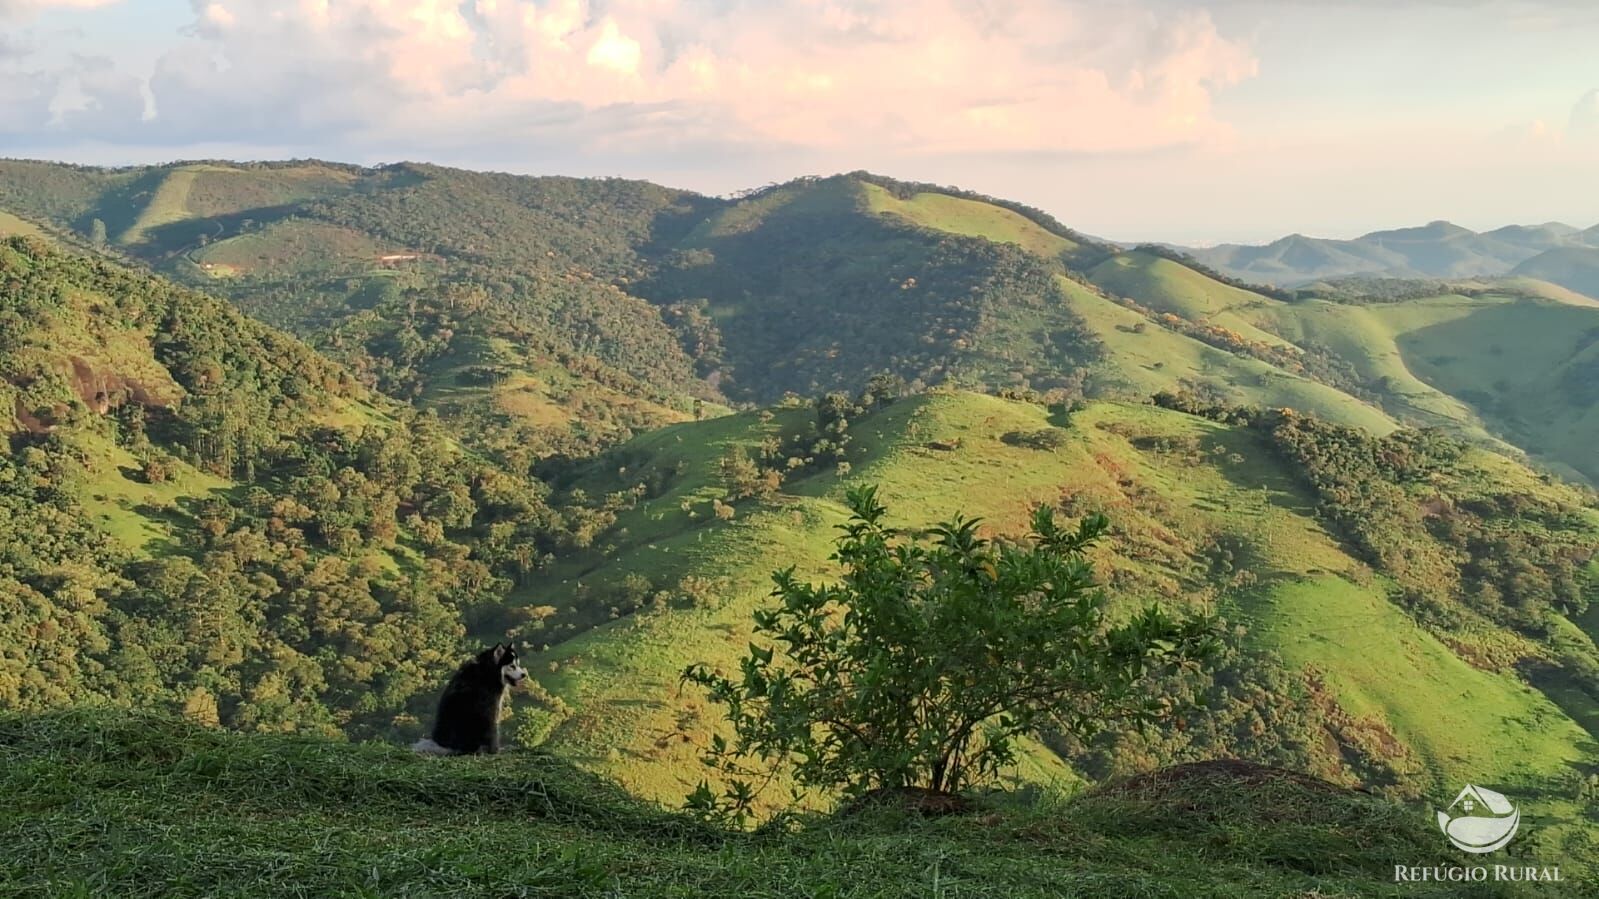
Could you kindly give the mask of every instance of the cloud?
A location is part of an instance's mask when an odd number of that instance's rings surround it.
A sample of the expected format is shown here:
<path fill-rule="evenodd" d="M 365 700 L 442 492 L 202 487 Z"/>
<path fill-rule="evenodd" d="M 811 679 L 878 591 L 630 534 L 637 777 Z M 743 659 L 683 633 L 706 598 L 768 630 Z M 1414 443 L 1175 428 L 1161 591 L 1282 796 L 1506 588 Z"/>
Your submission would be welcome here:
<path fill-rule="evenodd" d="M 113 4 L 120 0 L 0 0 L 0 22 L 11 22 L 28 21 L 40 13 L 53 9 L 84 10 Z"/>
<path fill-rule="evenodd" d="M 989 152 L 1130 152 L 1226 140 L 1228 129 L 1211 108 L 1214 92 L 1254 76 L 1257 65 L 1249 46 L 1222 33 L 1206 12 L 1136 4 L 1065 4 L 1052 0 L 609 0 L 193 0 L 193 27 L 164 54 L 147 81 L 154 117 L 121 138 L 133 141 L 339 141 L 366 146 L 456 144 L 475 140 L 574 141 L 608 152 L 692 145 L 871 150 L 918 154 Z M 141 99 L 104 89 L 94 105 L 54 126 L 107 137 L 130 119 L 114 102 L 142 104 Z"/>

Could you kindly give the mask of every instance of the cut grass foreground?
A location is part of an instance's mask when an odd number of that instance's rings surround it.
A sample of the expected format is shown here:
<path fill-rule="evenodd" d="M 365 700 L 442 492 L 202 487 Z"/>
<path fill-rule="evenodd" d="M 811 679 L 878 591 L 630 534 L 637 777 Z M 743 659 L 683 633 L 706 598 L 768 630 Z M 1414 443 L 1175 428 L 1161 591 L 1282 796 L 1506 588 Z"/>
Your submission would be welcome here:
<path fill-rule="evenodd" d="M 1431 828 L 1427 812 L 1293 778 L 1184 778 L 1076 797 L 991 797 L 980 814 L 921 821 L 887 809 L 848 818 L 807 818 L 752 834 L 722 831 L 636 801 L 550 757 L 529 753 L 465 759 L 421 758 L 400 747 L 212 731 L 172 718 L 108 710 L 72 710 L 41 716 L 0 715 L 0 840 L 0 893 L 9 896 L 378 896 L 741 897 L 1398 896 L 1575 894 L 1569 885 L 1474 885 L 1394 884 L 1393 866 L 1465 864 Z"/>

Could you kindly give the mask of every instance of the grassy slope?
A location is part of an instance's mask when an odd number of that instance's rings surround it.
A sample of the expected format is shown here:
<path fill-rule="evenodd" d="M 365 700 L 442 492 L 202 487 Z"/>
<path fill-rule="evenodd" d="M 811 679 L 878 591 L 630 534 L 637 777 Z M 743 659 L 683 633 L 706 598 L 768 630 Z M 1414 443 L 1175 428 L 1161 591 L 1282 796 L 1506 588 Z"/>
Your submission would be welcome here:
<path fill-rule="evenodd" d="M 173 461 L 167 480 L 150 485 L 132 476 L 138 469 L 138 460 L 128 451 L 97 435 L 82 433 L 73 436 L 74 443 L 85 455 L 89 477 L 79 488 L 79 499 L 100 528 L 139 555 L 154 556 L 170 551 L 163 544 L 176 543 L 184 537 L 173 525 L 188 520 L 187 506 L 215 491 L 226 491 L 234 486 L 231 482 L 198 470 L 182 462 Z"/>
<path fill-rule="evenodd" d="M 1363 380 L 1380 386 L 1387 409 L 1413 423 L 1452 427 L 1480 441 L 1508 449 L 1505 440 L 1570 476 L 1599 479 L 1591 448 L 1599 441 L 1599 408 L 1588 405 L 1562 382 L 1571 366 L 1587 358 L 1599 326 L 1599 310 L 1586 303 L 1489 294 L 1481 297 L 1443 296 L 1398 303 L 1357 306 L 1311 301 L 1259 310 L 1260 320 L 1291 339 L 1325 345 L 1353 364 Z"/>
<path fill-rule="evenodd" d="M 1396 341 L 1395 308 L 1342 305 L 1318 300 L 1260 310 L 1260 320 L 1292 340 L 1326 346 L 1351 364 L 1366 384 L 1382 384 L 1385 403 L 1393 412 L 1411 422 L 1435 425 L 1454 425 L 1471 431 L 1476 438 L 1487 439 L 1476 412 L 1467 404 L 1418 378 L 1410 369 Z"/>
<path fill-rule="evenodd" d="M 1255 325 L 1250 312 L 1282 305 L 1279 301 L 1216 281 L 1194 270 L 1162 257 L 1140 252 L 1129 252 L 1107 259 L 1088 272 L 1094 283 L 1115 294 L 1132 298 L 1153 309 L 1229 329 L 1253 341 L 1286 346 L 1286 340 Z"/>
<path fill-rule="evenodd" d="M 1465 300 L 1445 297 L 1381 311 L 1389 326 L 1397 333 L 1396 343 L 1408 366 L 1425 381 L 1469 401 L 1492 428 L 1538 457 L 1567 466 L 1592 481 L 1599 481 L 1599 459 L 1592 450 L 1599 442 L 1599 404 L 1585 405 L 1566 379 L 1572 365 L 1592 361 L 1599 353 L 1594 344 L 1599 335 L 1599 309 L 1551 301 L 1492 298 Z"/>
<path fill-rule="evenodd" d="M 749 897 L 1049 897 L 1442 896 L 1449 888 L 1391 884 L 1393 863 L 1429 865 L 1450 863 L 1424 813 L 1355 794 L 1327 793 L 1292 783 L 1185 782 L 1146 793 L 996 801 L 990 815 L 916 822 L 887 812 L 854 819 L 813 819 L 786 833 L 724 833 L 637 803 L 545 756 L 525 752 L 483 759 L 426 759 L 396 747 L 217 733 L 163 718 L 74 712 L 35 718 L 0 715 L 0 786 L 10 805 L 0 824 L 0 888 L 13 897 L 130 897 L 334 895 L 348 896 Z"/>
<path fill-rule="evenodd" d="M 349 275 L 366 275 L 378 264 L 377 257 L 386 253 L 400 251 L 385 246 L 367 235 L 348 229 L 314 221 L 281 221 L 268 224 L 260 230 L 228 238 L 189 253 L 189 258 L 212 277 L 243 274 L 304 275 L 324 274 L 334 270 Z"/>
<path fill-rule="evenodd" d="M 0 209 L 0 237 L 4 237 L 20 235 L 48 239 L 44 231 L 31 222 Z"/>
<path fill-rule="evenodd" d="M 1180 333 L 1165 328 L 1138 313 L 1098 295 L 1063 277 L 1060 283 L 1077 312 L 1111 352 L 1105 375 L 1134 395 L 1146 396 L 1159 391 L 1202 384 L 1217 390 L 1231 403 L 1306 410 L 1325 418 L 1383 434 L 1395 428 L 1394 422 L 1379 410 L 1333 388 L 1277 368 L 1265 362 L 1227 352 Z"/>
<path fill-rule="evenodd" d="M 1438 639 L 1420 630 L 1374 585 L 1362 586 L 1325 574 L 1285 584 L 1245 601 L 1255 643 L 1278 653 L 1291 666 L 1312 665 L 1325 672 L 1346 709 L 1357 715 L 1375 715 L 1389 722 L 1396 736 L 1421 757 L 1427 768 L 1458 778 L 1489 777 L 1502 783 L 1536 787 L 1541 779 L 1573 769 L 1585 758 L 1590 736 L 1533 688 L 1511 679 L 1470 667 Z"/>
<path fill-rule="evenodd" d="M 900 200 L 877 184 L 861 183 L 870 211 L 899 217 L 919 226 L 967 236 L 980 237 L 996 242 L 1013 243 L 1037 254 L 1055 257 L 1076 252 L 1081 247 L 1076 242 L 1051 232 L 1014 211 L 979 201 L 931 192 L 918 193 L 908 200 Z"/>
<path fill-rule="evenodd" d="M 1599 473 L 1591 447 L 1599 443 L 1599 407 L 1582 405 L 1562 381 L 1568 367 L 1599 332 L 1599 309 L 1577 297 L 1534 298 L 1514 295 L 1444 296 L 1369 306 L 1350 306 L 1318 301 L 1284 304 L 1216 282 L 1175 263 L 1154 256 L 1128 262 L 1139 254 L 1124 254 L 1094 269 L 1095 282 L 1161 310 L 1228 328 L 1257 340 L 1262 332 L 1304 345 L 1319 344 L 1353 365 L 1362 380 L 1380 393 L 1385 410 L 1410 423 L 1450 427 L 1475 440 L 1509 450 L 1512 444 L 1567 474 L 1595 480 Z"/>
<path fill-rule="evenodd" d="M 1109 349 L 1110 362 L 1103 366 L 1107 378 L 1138 396 L 1192 384 L 1209 384 L 1235 403 L 1293 407 L 1381 433 L 1392 429 L 1394 423 L 1380 411 L 1342 392 L 1252 358 L 1236 355 L 1169 330 L 1062 277 L 1059 282 L 1074 311 Z M 1289 340 L 1259 326 L 1254 317 L 1285 304 L 1214 280 L 1162 257 L 1136 252 L 1114 256 L 1091 269 L 1092 281 L 1114 293 L 1133 298 L 1152 309 L 1223 327 L 1262 344 L 1287 345 Z M 1078 246 L 1012 211 L 974 200 L 925 191 L 903 202 L 876 184 L 860 183 L 871 211 L 897 216 L 924 228 L 1014 244 L 1054 259 L 1077 251 Z M 1025 333 L 1004 342 L 1010 348 L 1026 344 Z M 1142 323 L 1142 333 L 1131 331 Z"/>
<path fill-rule="evenodd" d="M 1289 304 L 1219 282 L 1174 261 L 1147 253 L 1127 252 L 1102 261 L 1087 272 L 1094 284 L 1160 312 L 1227 329 L 1252 341 L 1273 345 L 1318 344 L 1352 364 L 1359 376 L 1382 396 L 1383 411 L 1337 390 L 1282 372 L 1265 363 L 1228 353 L 1147 323 L 1143 334 L 1130 331 L 1145 319 L 1068 282 L 1062 283 L 1074 307 L 1111 351 L 1110 372 L 1141 393 L 1199 383 L 1218 388 L 1233 402 L 1294 407 L 1381 432 L 1391 427 L 1390 414 L 1410 423 L 1450 427 L 1473 440 L 1512 452 L 1521 449 L 1566 475 L 1596 481 L 1599 469 L 1590 448 L 1599 443 L 1599 405 L 1579 405 L 1561 381 L 1585 340 L 1599 328 L 1599 309 L 1586 298 L 1558 288 L 1536 290 L 1541 296 L 1440 297 L 1371 306 L 1352 306 L 1316 301 Z M 899 215 L 924 227 L 1018 244 L 1057 257 L 1059 250 L 1041 239 L 1054 236 L 996 206 L 927 193 L 905 203 L 878 189 L 870 195 L 874 208 Z M 1453 356 L 1448 364 L 1429 361 Z"/>
<path fill-rule="evenodd" d="M 117 243 L 124 245 L 136 244 L 144 240 L 149 231 L 160 226 L 187 219 L 190 215 L 186 202 L 197 173 L 193 168 L 186 167 L 173 170 L 162 178 L 129 227 L 120 234 L 115 236 Z"/>
<path fill-rule="evenodd" d="M 1508 276 L 1485 281 L 1487 285 L 1501 288 L 1508 292 L 1556 300 L 1573 305 L 1599 307 L 1599 301 L 1586 295 L 1546 280 L 1522 276 Z"/>
<path fill-rule="evenodd" d="M 828 473 L 790 484 L 782 501 L 772 508 L 741 507 L 733 522 L 714 522 L 709 501 L 721 494 L 714 466 L 725 444 L 757 442 L 764 431 L 794 426 L 799 409 L 764 423 L 749 414 L 664 429 L 627 445 L 631 473 L 687 462 L 688 468 L 666 494 L 622 515 L 627 534 L 608 553 L 574 561 L 529 591 L 524 601 L 561 607 L 572 603 L 578 582 L 596 590 L 638 571 L 669 587 L 685 572 L 720 579 L 721 607 L 653 612 L 621 619 L 550 648 L 533 667 L 544 683 L 574 707 L 574 715 L 553 735 L 552 748 L 650 798 L 676 802 L 701 775 L 696 760 L 718 718 L 697 694 L 678 688 L 677 675 L 688 662 L 732 665 L 747 643 L 749 612 L 763 600 L 771 570 L 795 564 L 805 576 L 820 576 L 847 480 L 879 482 L 891 511 L 904 522 L 928 522 L 958 512 L 983 516 L 997 531 L 1016 532 L 1030 503 L 1073 494 L 1082 507 L 1107 509 L 1117 526 L 1116 554 L 1100 558 L 1102 576 L 1133 600 L 1195 595 L 1193 561 L 1209 540 L 1224 536 L 1247 547 L 1247 566 L 1261 577 L 1255 588 L 1222 596 L 1224 612 L 1253 625 L 1252 644 L 1325 671 L 1332 696 L 1348 711 L 1394 732 L 1424 761 L 1442 789 L 1460 779 L 1515 785 L 1546 784 L 1566 776 L 1592 739 L 1555 704 L 1510 675 L 1476 671 L 1388 604 L 1380 582 L 1311 519 L 1308 501 L 1253 435 L 1151 407 L 1099 403 L 1073 416 L 1067 445 L 1053 454 L 1000 443 L 1003 432 L 1050 427 L 1042 408 L 967 393 L 909 399 L 857 422 L 853 474 L 844 481 Z M 1142 447 L 1158 437 L 1195 440 L 1209 459 L 1203 465 Z M 1056 762 L 1035 756 L 1023 779 L 1070 780 Z M 1472 718 L 1500 731 L 1461 736 L 1460 725 Z M 953 451 L 930 450 L 925 443 L 960 440 Z"/>
<path fill-rule="evenodd" d="M 1329 419 L 1381 432 L 1392 430 L 1393 422 L 1382 412 L 1342 392 L 1252 358 L 1236 355 L 1167 329 L 1062 277 L 1059 282 L 1074 310 L 1109 349 L 1110 362 L 1103 366 L 1108 378 L 1139 395 L 1201 383 L 1216 388 L 1233 402 L 1305 409 Z M 1269 345 L 1289 345 L 1288 339 L 1258 325 L 1255 317 L 1285 304 L 1251 292 L 1225 285 L 1167 259 L 1143 253 L 1121 253 L 1094 266 L 1088 273 L 1095 284 L 1153 309 L 1232 330 L 1247 339 Z M 873 184 L 862 184 L 872 211 L 895 215 L 925 228 L 1015 244 L 1054 259 L 1077 250 L 1077 246 L 1011 211 L 977 201 L 924 192 L 904 202 Z M 1140 334 L 1131 329 L 1143 324 Z"/>
<path fill-rule="evenodd" d="M 517 358 L 519 350 L 503 338 L 471 338 L 459 342 L 456 351 L 428 365 L 426 387 L 418 404 L 448 416 L 454 413 L 469 413 L 474 406 L 486 408 L 532 427 L 557 431 L 582 427 L 593 431 L 614 427 L 619 415 L 654 428 L 691 419 L 689 400 L 679 398 L 680 408 L 625 393 L 594 380 L 582 377 L 551 362 L 523 357 L 516 374 L 490 386 L 462 384 L 461 373 L 487 358 Z M 710 403 L 706 414 L 715 414 L 724 407 Z"/>
<path fill-rule="evenodd" d="M 174 457 L 168 458 L 166 479 L 158 483 L 147 483 L 137 476 L 140 462 L 135 456 L 106 437 L 92 431 L 78 431 L 64 436 L 85 458 L 86 479 L 77 486 L 77 498 L 99 527 L 138 556 L 151 557 L 190 550 L 186 543 L 194 537 L 184 529 L 194 527 L 192 514 L 195 503 L 212 495 L 238 489 L 237 483 L 198 469 Z M 361 402 L 332 398 L 318 421 L 328 426 L 356 430 L 368 425 L 386 426 L 393 423 L 382 411 Z M 388 565 L 392 560 L 381 553 L 379 559 Z"/>
<path fill-rule="evenodd" d="M 194 218 L 214 218 L 258 211 L 268 215 L 273 208 L 325 196 L 347 189 L 355 177 L 349 173 L 314 164 L 264 168 L 244 168 L 221 164 L 203 163 L 178 166 L 165 170 L 148 193 L 138 195 L 130 226 L 115 238 L 122 245 L 137 245 L 154 239 L 161 244 L 146 249 L 160 253 L 182 248 L 165 244 L 161 227 Z M 193 237 L 185 232 L 176 239 L 187 243 Z"/>
<path fill-rule="evenodd" d="M 1588 247 L 1564 247 L 1550 250 L 1521 264 L 1514 269 L 1512 274 L 1537 278 L 1552 282 L 1590 297 L 1599 298 L 1599 249 Z"/>

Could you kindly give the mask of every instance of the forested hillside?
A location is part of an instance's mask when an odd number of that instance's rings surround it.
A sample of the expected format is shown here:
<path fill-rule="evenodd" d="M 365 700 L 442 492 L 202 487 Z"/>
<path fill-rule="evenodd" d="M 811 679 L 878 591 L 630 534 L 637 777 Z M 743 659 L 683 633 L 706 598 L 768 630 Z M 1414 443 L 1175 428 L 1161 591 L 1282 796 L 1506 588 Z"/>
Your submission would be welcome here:
<path fill-rule="evenodd" d="M 367 169 L 316 162 L 244 165 L 204 163 L 112 171 L 0 161 L 0 208 L 33 215 L 83 241 L 229 299 L 251 316 L 295 332 L 344 364 L 365 385 L 428 408 L 499 448 L 526 453 L 583 452 L 643 428 L 690 417 L 696 401 L 716 401 L 718 393 L 698 378 L 682 337 L 654 307 L 620 288 L 642 268 L 638 245 L 675 234 L 670 222 L 711 201 L 639 182 L 519 178 L 406 165 Z"/>
<path fill-rule="evenodd" d="M 202 294 L 101 261 L 59 253 L 28 237 L 0 242 L 0 398 L 10 448 L 0 459 L 0 659 L 0 704 L 32 710 L 91 700 L 179 707 L 205 721 L 246 729 L 379 734 L 408 729 L 439 671 L 455 659 L 468 622 L 545 561 L 545 556 L 611 516 L 597 504 L 556 511 L 541 483 L 464 448 L 434 416 L 384 399 L 302 344 Z"/>
<path fill-rule="evenodd" d="M 695 307 L 716 327 L 726 374 L 720 383 L 735 396 L 770 402 L 788 391 L 808 395 L 835 389 L 858 389 L 866 376 L 881 371 L 921 385 L 950 381 L 982 385 L 1082 389 L 1081 371 L 1101 357 L 1101 349 L 1073 310 L 1056 281 L 1063 261 L 983 237 L 936 231 L 892 214 L 874 214 L 869 201 L 885 188 L 857 177 L 802 181 L 758 193 L 714 214 L 686 237 L 642 291 L 658 301 Z"/>
<path fill-rule="evenodd" d="M 1573 228 L 1505 229 L 1480 235 L 1444 223 L 1368 236 L 1378 245 L 1407 252 L 1434 280 L 1321 281 L 1293 291 L 1254 287 L 1162 246 L 1125 250 L 1088 238 L 1036 209 L 962 191 L 861 173 L 796 181 L 721 200 L 635 181 L 511 176 L 404 163 L 371 169 L 302 160 L 264 164 L 202 163 L 114 170 L 0 161 L 0 207 L 74 243 L 132 257 L 292 331 L 344 364 L 362 384 L 439 416 L 515 466 L 551 454 L 583 456 L 652 427 L 714 413 L 726 402 L 773 402 L 788 392 L 856 391 L 880 373 L 920 386 L 943 384 L 1053 396 L 1137 399 L 1161 390 L 1192 390 L 1220 402 L 1293 408 L 1379 433 L 1400 425 L 1445 427 L 1475 443 L 1530 457 L 1570 477 L 1594 480 L 1599 417 L 1589 395 L 1599 302 L 1534 279 L 1460 281 L 1481 268 L 1439 261 L 1476 251 L 1510 260 L 1588 240 Z"/>

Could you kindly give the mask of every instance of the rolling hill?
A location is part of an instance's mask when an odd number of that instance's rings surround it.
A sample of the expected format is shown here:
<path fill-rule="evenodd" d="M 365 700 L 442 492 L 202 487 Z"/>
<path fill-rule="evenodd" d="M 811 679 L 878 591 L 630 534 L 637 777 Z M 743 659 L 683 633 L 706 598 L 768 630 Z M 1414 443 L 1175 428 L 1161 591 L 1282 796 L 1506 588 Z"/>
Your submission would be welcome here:
<path fill-rule="evenodd" d="M 1012 532 L 1032 502 L 1050 502 L 1073 514 L 1102 507 L 1116 518 L 1118 551 L 1099 559 L 1108 582 L 1129 599 L 1180 596 L 1249 626 L 1234 662 L 1238 681 L 1324 703 L 1313 715 L 1264 723 L 1272 737 L 1241 747 L 1220 731 L 1102 746 L 1041 745 L 1025 777 L 1066 782 L 1141 769 L 1141 761 L 1244 749 L 1276 762 L 1408 791 L 1513 755 L 1500 781 L 1534 783 L 1577 758 L 1592 640 L 1559 610 L 1580 607 L 1594 535 L 1591 495 L 1544 481 L 1491 452 L 1461 449 L 1416 483 L 1398 482 L 1397 516 L 1445 503 L 1460 521 L 1417 544 L 1408 563 L 1381 557 L 1328 508 L 1328 496 L 1387 496 L 1380 477 L 1357 489 L 1321 485 L 1278 431 L 1121 402 L 1096 402 L 1074 411 L 964 392 L 921 394 L 890 377 L 855 401 L 828 398 L 654 429 L 586 463 L 568 461 L 524 480 L 448 436 L 434 417 L 374 393 L 302 344 L 185 287 L 14 237 L 0 258 L 8 290 L 0 368 L 10 409 L 5 576 L 15 597 L 1 694 L 9 707 L 46 708 L 81 688 L 114 703 L 166 702 L 238 728 L 381 734 L 414 730 L 425 703 L 427 667 L 452 652 L 462 633 L 515 633 L 547 648 L 546 694 L 516 725 L 522 736 L 604 769 L 644 795 L 670 799 L 693 770 L 707 707 L 682 697 L 672 680 L 691 655 L 726 661 L 776 566 L 819 575 L 845 483 L 874 481 L 903 520 L 924 523 L 960 510 Z M 1411 659 L 1406 683 L 1467 684 L 1477 708 L 1544 724 L 1507 742 L 1453 746 L 1430 716 L 1453 696 L 1396 691 L 1372 670 L 1382 655 Z M 1190 271 L 1135 253 L 1101 278 L 1146 276 L 1169 293 L 1149 298 L 1190 314 L 1286 314 L 1297 307 L 1231 289 L 1195 295 Z M 1525 532 L 1544 535 L 1521 581 L 1463 568 L 1456 541 Z M 1325 306 L 1328 332 L 1384 328 L 1389 307 Z M 1380 459 L 1401 451 L 1358 442 L 1409 439 L 1357 420 L 1340 433 Z M 1214 686 L 1188 685 L 1233 714 L 1267 714 L 1265 706 Z M 1314 635 L 1359 621 L 1361 654 L 1322 644 Z M 1141 315 L 1062 274 L 1058 278 L 1109 313 Z M 732 449 L 740 446 L 755 481 L 733 489 L 727 481 Z M 1514 672 L 1543 670 L 1565 710 Z M 1480 581 L 1481 603 L 1463 602 L 1461 590 Z M 42 529 L 57 536 L 45 544 L 17 538 Z M 1449 307 L 1454 321 L 1486 313 Z"/>
<path fill-rule="evenodd" d="M 1554 283 L 1590 297 L 1599 296 L 1599 247 L 1561 247 L 1548 250 L 1519 264 L 1510 274 L 1518 276 L 1528 277 Z"/>
<path fill-rule="evenodd" d="M 207 162 L 112 170 L 0 161 L 0 206 L 77 235 L 85 242 L 231 300 L 252 316 L 296 333 L 347 365 L 364 384 L 435 410 L 453 423 L 500 446 L 542 454 L 582 451 L 641 429 L 690 417 L 696 401 L 716 403 L 720 394 L 698 377 L 681 338 L 652 306 L 617 287 L 639 268 L 635 244 L 652 240 L 652 228 L 702 201 L 695 196 L 636 182 L 517 178 L 408 165 L 371 169 L 306 161 L 266 164 Z"/>
<path fill-rule="evenodd" d="M 1145 395 L 1167 388 L 1203 389 L 1230 403 L 1291 407 L 1379 432 L 1398 423 L 1443 427 L 1513 454 L 1523 452 L 1570 477 L 1599 481 L 1599 464 L 1588 448 L 1599 442 L 1599 425 L 1589 398 L 1594 377 L 1589 357 L 1599 329 L 1599 303 L 1555 288 L 1514 283 L 1416 283 L 1392 297 L 1372 297 L 1356 289 L 1333 300 L 1282 296 L 1223 279 L 1156 248 L 1142 248 L 1107 256 L 1062 286 L 1074 311 L 1105 351 L 1091 368 L 1096 395 Z"/>
<path fill-rule="evenodd" d="M 788 464 L 765 448 L 804 443 L 813 411 L 803 405 L 676 426 L 638 438 L 576 475 L 578 487 L 596 493 L 635 479 L 651 488 L 589 552 L 562 559 L 513 596 L 506 618 L 488 621 L 490 633 L 508 626 L 531 642 L 548 642 L 537 667 L 554 703 L 516 713 L 530 737 L 643 795 L 669 801 L 685 794 L 704 773 L 695 765 L 717 723 L 713 708 L 676 681 L 689 662 L 732 665 L 748 640 L 750 615 L 770 589 L 770 572 L 794 564 L 803 577 L 826 577 L 829 533 L 844 516 L 839 500 L 848 483 L 876 483 L 899 521 L 920 525 L 958 512 L 981 516 L 996 533 L 1016 533 L 1036 501 L 1076 514 L 1104 509 L 1114 522 L 1114 548 L 1098 556 L 1101 576 L 1125 602 L 1159 598 L 1217 610 L 1241 628 L 1235 656 L 1213 680 L 1184 685 L 1206 710 L 1156 737 L 1114 732 L 1089 745 L 1045 739 L 1014 776 L 1061 783 L 1130 773 L 1144 766 L 1229 753 L 1389 789 L 1402 796 L 1428 795 L 1465 776 L 1556 793 L 1591 748 L 1598 695 L 1572 685 L 1596 654 L 1591 631 L 1557 613 L 1530 629 L 1509 610 L 1465 599 L 1493 540 L 1519 541 L 1516 533 L 1562 545 L 1550 563 L 1594 589 L 1599 512 L 1591 496 L 1553 485 L 1494 454 L 1472 449 L 1414 483 L 1321 488 L 1297 441 L 1346 440 L 1360 431 L 1230 424 L 1147 406 L 1099 402 L 1063 417 L 1036 405 L 963 392 L 904 398 L 851 415 L 846 468 Z M 1349 489 L 1392 494 L 1402 558 L 1373 554 L 1339 523 L 1328 498 Z M 1542 525 L 1489 514 L 1480 548 L 1465 552 L 1432 516 L 1441 502 L 1461 515 L 1456 527 L 1506 494 L 1562 511 Z M 770 499 L 736 499 L 721 462 L 735 446 L 791 473 Z M 1547 826 L 1577 840 L 1576 806 L 1550 798 Z"/>
<path fill-rule="evenodd" d="M 1510 453 L 1525 452 L 1568 475 L 1592 480 L 1599 472 L 1586 446 L 1599 437 L 1583 393 L 1546 387 L 1584 380 L 1585 334 L 1599 325 L 1599 306 L 1569 293 L 1514 284 L 1431 285 L 1379 308 L 1364 296 L 1301 300 L 1227 281 L 1179 257 L 1144 249 L 1121 251 L 1005 206 L 858 175 L 786 184 L 738 202 L 690 233 L 678 260 L 639 288 L 657 301 L 703 296 L 720 333 L 730 390 L 755 383 L 754 398 L 858 387 L 874 366 L 919 381 L 1136 398 L 1164 389 L 1198 389 L 1229 403 L 1290 407 L 1380 432 L 1401 423 L 1444 427 Z M 1515 379 L 1472 380 L 1466 366 L 1439 367 L 1430 327 L 1453 323 L 1458 336 L 1481 333 L 1482 351 L 1522 364 Z M 1511 352 L 1498 340 L 1504 316 L 1523 322 L 1528 342 Z M 928 255 L 917 232 L 944 234 L 943 256 Z M 959 301 L 941 286 L 980 276 Z M 975 234 L 991 245 L 985 249 L 966 243 Z M 960 265 L 939 267 L 957 251 Z"/>
<path fill-rule="evenodd" d="M 1587 334 L 1599 324 L 1599 306 L 1541 280 L 1334 283 L 1296 293 L 1252 287 L 1180 254 L 1150 246 L 1126 251 L 1074 231 L 1042 212 L 995 198 L 861 173 L 791 182 L 730 199 L 709 198 L 640 182 L 510 176 L 408 164 L 366 169 L 315 162 L 238 165 L 211 162 L 112 171 L 8 161 L 0 164 L 0 204 L 125 253 L 302 336 L 348 366 L 362 382 L 443 417 L 516 466 L 550 454 L 582 455 L 651 428 L 716 411 L 727 401 L 770 403 L 787 393 L 853 392 L 882 372 L 912 383 L 1131 399 L 1170 389 L 1197 390 L 1232 404 L 1290 407 L 1380 432 L 1400 424 L 1435 425 L 1587 480 L 1599 476 L 1589 448 L 1599 435 L 1588 393 Z M 1370 234 L 1338 252 L 1405 254 L 1406 272 L 1501 273 L 1548 241 L 1582 242 L 1586 235 L 1553 225 L 1476 234 L 1446 223 Z M 1440 348 L 1447 338 L 1472 348 L 1466 355 Z M 1500 333 L 1512 318 L 1522 339 Z"/>
<path fill-rule="evenodd" d="M 1555 222 L 1532 226 L 1514 225 L 1479 233 L 1442 220 L 1423 226 L 1373 232 L 1350 240 L 1312 238 L 1297 233 L 1260 246 L 1229 244 L 1181 249 L 1196 259 L 1231 276 L 1281 286 L 1293 286 L 1321 280 L 1356 276 L 1382 278 L 1436 278 L 1455 279 L 1503 276 L 1530 258 L 1555 248 L 1594 246 L 1593 233 Z"/>

